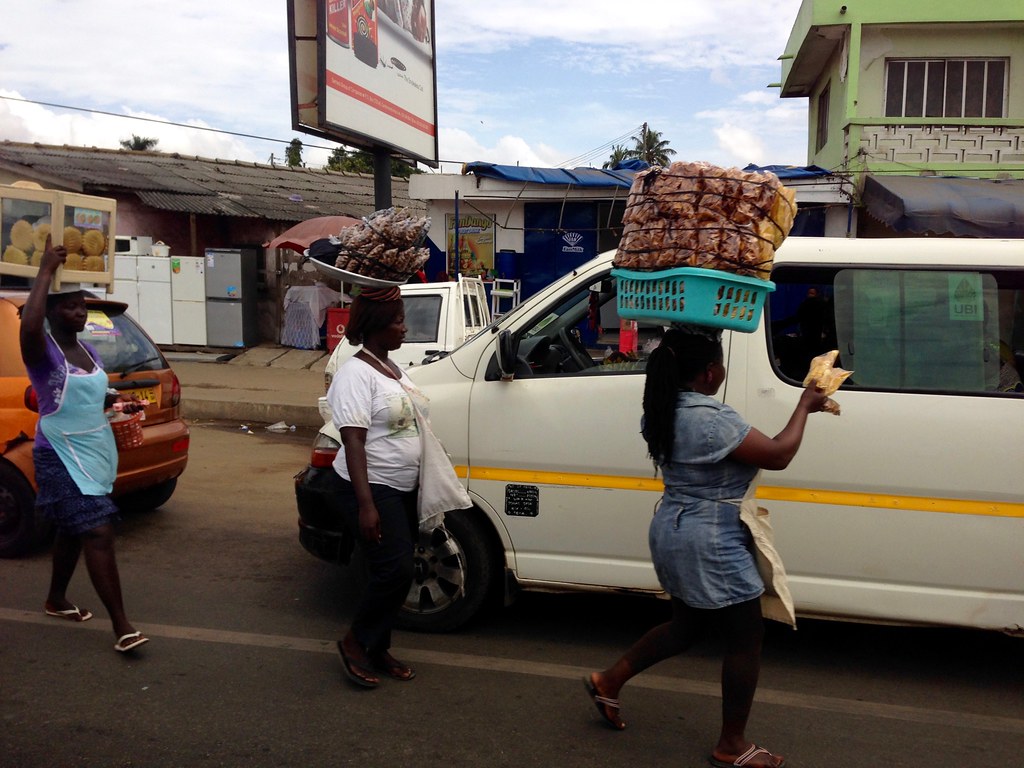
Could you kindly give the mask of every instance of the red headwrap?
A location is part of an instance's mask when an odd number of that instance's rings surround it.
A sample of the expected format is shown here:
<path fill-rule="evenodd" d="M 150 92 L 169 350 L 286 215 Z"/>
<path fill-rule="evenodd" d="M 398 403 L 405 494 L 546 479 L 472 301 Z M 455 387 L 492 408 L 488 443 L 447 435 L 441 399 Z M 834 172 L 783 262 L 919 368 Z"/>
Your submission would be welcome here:
<path fill-rule="evenodd" d="M 401 298 L 401 294 L 400 287 L 396 285 L 380 288 L 365 288 L 361 290 L 359 296 L 369 301 L 380 302 L 384 302 L 397 300 Z"/>

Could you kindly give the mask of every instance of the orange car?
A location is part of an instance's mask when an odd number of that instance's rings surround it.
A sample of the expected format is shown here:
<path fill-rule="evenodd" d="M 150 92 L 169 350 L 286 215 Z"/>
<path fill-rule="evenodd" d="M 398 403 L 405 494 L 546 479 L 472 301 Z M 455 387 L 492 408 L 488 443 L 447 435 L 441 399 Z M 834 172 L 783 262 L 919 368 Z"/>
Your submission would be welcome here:
<path fill-rule="evenodd" d="M 125 314 L 125 303 L 88 297 L 89 320 L 80 337 L 98 351 L 113 388 L 149 401 L 143 425 L 143 445 L 120 452 L 117 477 L 111 494 L 123 512 L 157 508 L 170 498 L 187 463 L 190 430 L 179 415 L 180 383 L 158 348 L 132 318 Z M 0 293 L 0 557 L 11 557 L 26 553 L 47 537 L 49 525 L 37 515 L 34 506 L 36 488 L 32 455 L 37 419 L 35 397 L 21 358 L 19 344 L 20 312 L 28 291 L 4 288 Z"/>

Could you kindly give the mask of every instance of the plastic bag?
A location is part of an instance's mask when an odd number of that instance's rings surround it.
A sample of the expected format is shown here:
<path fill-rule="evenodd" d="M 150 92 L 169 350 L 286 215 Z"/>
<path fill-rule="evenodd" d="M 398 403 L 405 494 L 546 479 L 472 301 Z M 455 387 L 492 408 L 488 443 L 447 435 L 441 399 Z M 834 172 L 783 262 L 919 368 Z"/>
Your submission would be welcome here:
<path fill-rule="evenodd" d="M 827 395 L 832 395 L 839 389 L 841 385 L 853 372 L 833 366 L 839 354 L 838 350 L 833 350 L 812 359 L 809 371 L 803 382 L 804 386 L 814 383 Z M 824 410 L 835 415 L 840 415 L 841 410 L 839 404 L 830 397 L 826 400 Z"/>

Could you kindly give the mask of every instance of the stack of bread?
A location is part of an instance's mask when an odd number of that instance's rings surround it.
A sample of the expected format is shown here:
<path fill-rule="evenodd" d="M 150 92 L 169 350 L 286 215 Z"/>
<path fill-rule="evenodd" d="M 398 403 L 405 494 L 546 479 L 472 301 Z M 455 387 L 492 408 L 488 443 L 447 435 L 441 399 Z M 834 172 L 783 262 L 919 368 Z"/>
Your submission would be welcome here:
<path fill-rule="evenodd" d="M 775 251 L 791 230 L 796 212 L 795 193 L 783 186 L 775 174 L 721 168 L 704 162 L 677 162 L 666 168 L 652 167 L 636 174 L 627 200 L 622 237 L 614 262 L 615 267 L 636 270 L 660 270 L 678 267 L 696 267 L 719 270 L 768 280 Z"/>
<path fill-rule="evenodd" d="M 63 244 L 67 251 L 66 269 L 103 272 L 107 266 L 104 257 L 108 242 L 105 235 L 98 230 L 90 229 L 84 232 L 73 226 L 66 226 L 63 231 Z M 10 231 L 10 244 L 4 249 L 2 260 L 9 263 L 34 266 L 39 266 L 44 251 L 47 237 L 53 235 L 50 223 L 31 224 L 27 219 L 20 219 L 13 224 Z"/>
<path fill-rule="evenodd" d="M 429 249 L 422 246 L 430 225 L 430 218 L 423 216 L 416 216 L 407 210 L 392 208 L 377 211 L 362 220 L 361 224 L 344 229 L 335 239 L 340 242 L 340 252 L 336 262 L 337 268 L 366 277 L 391 281 L 405 281 L 425 265 L 429 257 Z"/>

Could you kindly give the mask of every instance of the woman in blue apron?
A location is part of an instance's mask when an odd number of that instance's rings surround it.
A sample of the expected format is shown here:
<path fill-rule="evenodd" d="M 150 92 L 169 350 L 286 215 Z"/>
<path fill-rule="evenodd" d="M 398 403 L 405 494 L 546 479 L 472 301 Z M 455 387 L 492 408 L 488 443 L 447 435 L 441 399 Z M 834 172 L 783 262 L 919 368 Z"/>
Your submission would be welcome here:
<path fill-rule="evenodd" d="M 67 260 L 63 246 L 53 247 L 48 237 L 38 273 L 22 311 L 20 338 L 22 356 L 39 403 L 39 417 L 33 454 L 38 492 L 36 505 L 56 526 L 50 589 L 45 604 L 46 615 L 78 622 L 92 618 L 92 613 L 71 603 L 65 594 L 83 550 L 89 576 L 111 619 L 116 640 L 115 651 L 128 652 L 149 641 L 126 618 L 114 550 L 114 523 L 118 510 L 109 496 L 117 471 L 117 449 L 104 410 L 114 399 L 107 396 L 108 380 L 96 351 L 80 342 L 76 336 L 85 326 L 87 313 L 84 294 L 80 289 L 47 295 L 55 271 Z M 124 409 L 130 412 L 142 406 L 127 402 Z"/>

